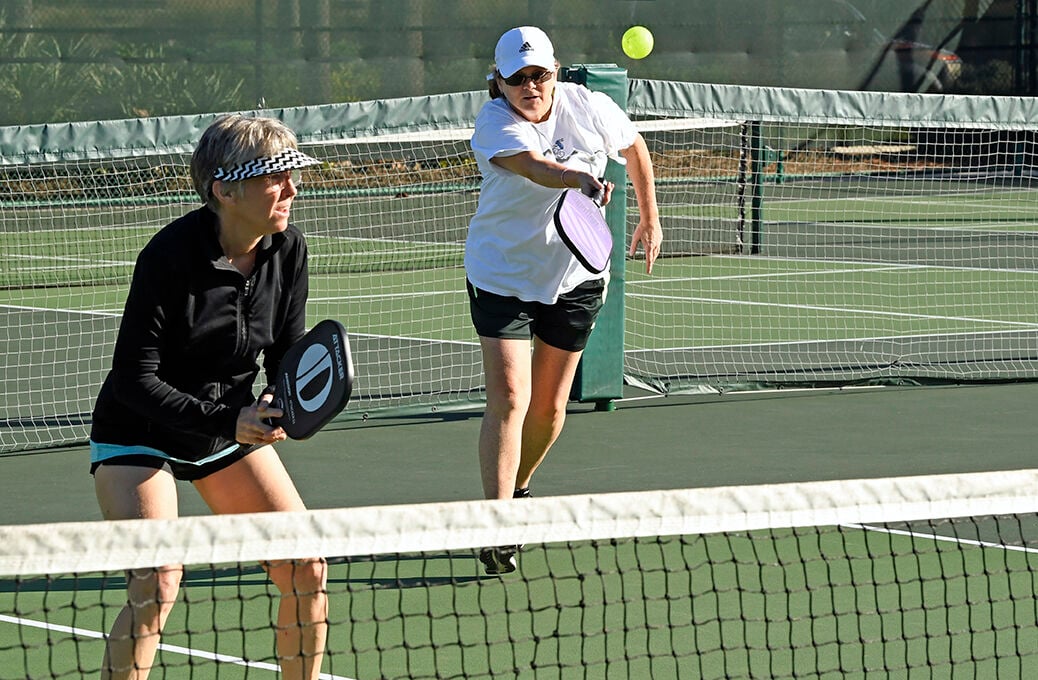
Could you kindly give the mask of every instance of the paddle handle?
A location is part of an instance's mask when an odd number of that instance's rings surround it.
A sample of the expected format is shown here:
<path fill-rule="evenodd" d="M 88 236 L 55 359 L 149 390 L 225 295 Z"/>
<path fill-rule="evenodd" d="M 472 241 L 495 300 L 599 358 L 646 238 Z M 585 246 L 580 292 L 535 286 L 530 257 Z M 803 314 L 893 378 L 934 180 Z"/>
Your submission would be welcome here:
<path fill-rule="evenodd" d="M 583 192 L 601 208 L 604 197 L 604 191 L 601 189 L 591 190 Z M 605 185 L 605 176 L 599 178 L 599 182 Z"/>

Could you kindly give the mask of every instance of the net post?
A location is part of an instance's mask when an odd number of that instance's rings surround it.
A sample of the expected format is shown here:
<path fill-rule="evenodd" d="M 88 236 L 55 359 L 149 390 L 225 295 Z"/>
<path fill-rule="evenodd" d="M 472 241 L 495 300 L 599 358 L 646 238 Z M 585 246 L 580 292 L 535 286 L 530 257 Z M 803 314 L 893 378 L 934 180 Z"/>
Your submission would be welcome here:
<path fill-rule="evenodd" d="M 751 161 L 750 165 L 751 205 L 751 237 L 750 254 L 760 254 L 763 204 L 763 192 L 765 152 L 760 122 L 754 121 L 749 124 L 750 146 L 750 153 Z"/>
<path fill-rule="evenodd" d="M 623 397 L 624 306 L 626 233 L 626 176 L 622 165 L 610 162 L 606 171 L 606 179 L 615 184 L 610 202 L 606 208 L 606 218 L 612 232 L 615 243 L 611 259 L 609 284 L 606 299 L 576 373 L 570 395 L 570 399 L 586 403 L 593 402 L 597 411 L 612 411 L 615 407 L 613 400 Z M 628 79 L 626 69 L 613 64 L 578 64 L 560 69 L 559 80 L 584 85 L 594 91 L 601 91 L 608 95 L 623 109 L 627 108 Z"/>

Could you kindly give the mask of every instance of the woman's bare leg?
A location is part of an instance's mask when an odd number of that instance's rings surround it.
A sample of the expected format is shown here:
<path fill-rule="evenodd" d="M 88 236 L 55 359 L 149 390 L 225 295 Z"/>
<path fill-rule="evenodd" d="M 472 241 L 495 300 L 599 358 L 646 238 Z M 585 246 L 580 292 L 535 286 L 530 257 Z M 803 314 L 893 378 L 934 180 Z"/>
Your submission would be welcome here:
<path fill-rule="evenodd" d="M 278 611 L 276 642 L 283 677 L 287 680 L 314 680 L 318 678 L 326 644 L 328 609 L 326 586 L 326 562 L 319 558 L 306 559 L 262 564 L 281 594 Z M 196 487 L 205 501 L 215 513 L 224 514 L 305 510 L 305 506 L 288 474 L 272 446 L 264 446 L 224 469 L 195 482 Z"/>
<path fill-rule="evenodd" d="M 117 616 L 107 640 L 101 673 L 102 680 L 146 680 L 153 664 L 162 629 L 176 600 L 183 571 L 181 565 L 169 565 L 157 568 L 131 570 L 127 572 L 127 603 Z M 94 472 L 95 490 L 103 517 L 110 520 L 151 518 L 156 519 L 176 518 L 178 511 L 175 481 L 167 470 L 123 465 L 102 465 Z"/>

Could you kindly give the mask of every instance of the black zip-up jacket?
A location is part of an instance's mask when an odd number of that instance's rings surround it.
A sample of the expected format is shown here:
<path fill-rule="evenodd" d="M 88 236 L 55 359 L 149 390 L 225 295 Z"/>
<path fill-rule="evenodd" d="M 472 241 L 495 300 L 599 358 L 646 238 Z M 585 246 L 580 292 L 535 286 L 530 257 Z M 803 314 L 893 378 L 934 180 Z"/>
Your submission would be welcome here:
<path fill-rule="evenodd" d="M 307 248 L 302 234 L 291 224 L 285 232 L 262 238 L 253 271 L 248 280 L 226 260 L 219 242 L 217 216 L 205 206 L 181 217 L 160 230 L 139 254 L 118 335 L 111 368 L 96 400 L 90 438 L 97 443 L 147 445 L 184 460 L 196 461 L 233 444 L 240 409 L 254 402 L 253 385 L 259 372 L 259 355 L 262 351 L 264 369 L 270 383 L 286 350 L 305 333 L 305 307 L 308 294 Z"/>

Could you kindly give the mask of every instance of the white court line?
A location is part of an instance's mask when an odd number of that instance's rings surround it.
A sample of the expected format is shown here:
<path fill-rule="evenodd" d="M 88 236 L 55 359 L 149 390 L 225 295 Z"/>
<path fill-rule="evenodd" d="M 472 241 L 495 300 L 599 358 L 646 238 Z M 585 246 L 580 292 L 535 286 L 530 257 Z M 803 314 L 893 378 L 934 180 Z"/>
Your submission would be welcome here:
<path fill-rule="evenodd" d="M 678 300 L 687 302 L 715 303 L 728 305 L 778 308 L 843 313 L 879 317 L 910 318 L 946 321 L 957 321 L 981 324 L 1018 326 L 1026 328 L 1038 328 L 1038 322 L 1013 321 L 994 319 L 923 314 L 904 312 L 868 310 L 857 308 L 834 307 L 818 305 L 790 304 L 767 302 L 742 301 L 726 299 L 699 297 L 678 297 L 671 295 L 655 295 L 628 293 L 630 297 L 665 300 L 669 301 Z"/>
<path fill-rule="evenodd" d="M 328 302 L 362 300 L 375 300 L 399 298 L 431 297 L 442 296 L 454 296 L 465 295 L 463 287 L 455 290 L 439 291 L 413 291 L 401 293 L 379 293 L 367 295 L 355 295 L 351 294 L 320 297 L 309 297 L 307 302 Z"/>
<path fill-rule="evenodd" d="M 41 312 L 52 312 L 117 318 L 122 316 L 122 311 L 84 310 L 73 310 L 0 304 L 0 310 L 7 309 L 22 311 Z M 479 346 L 478 341 L 448 340 L 437 338 L 424 338 L 384 334 L 362 333 L 350 333 L 351 336 L 378 339 L 386 339 L 425 343 L 450 344 L 469 346 Z M 355 296 L 339 296 L 319 298 L 310 298 L 309 302 L 331 302 L 345 300 L 371 298 L 400 297 L 405 294 L 398 295 Z M 449 291 L 441 294 L 446 295 L 455 295 L 460 291 Z M 407 297 L 414 297 L 414 294 L 406 294 Z M 441 293 L 431 293 L 437 295 Z"/>
<path fill-rule="evenodd" d="M 772 204 L 786 205 L 828 203 L 862 203 L 901 206 L 905 205 L 918 206 L 934 206 L 947 207 L 950 203 L 957 207 L 971 207 L 979 209 L 988 209 L 993 206 L 1000 207 L 1008 211 L 1028 212 L 1026 206 L 1021 203 L 1033 196 L 1033 192 L 1023 190 L 993 195 L 989 192 L 967 190 L 945 193 L 943 198 L 935 198 L 933 194 L 919 193 L 906 193 L 893 196 L 845 196 L 834 198 L 813 198 L 809 197 L 780 199 L 774 199 Z"/>
<path fill-rule="evenodd" d="M 22 311 L 63 313 L 71 315 L 76 314 L 80 314 L 90 316 L 117 317 L 122 316 L 122 312 L 95 311 L 91 310 L 73 309 L 66 309 L 5 304 L 4 304 L 0 304 L 0 309 L 6 309 Z"/>
<path fill-rule="evenodd" d="M 923 538 L 936 541 L 941 541 L 986 548 L 995 548 L 1015 552 L 1034 553 L 1038 554 L 1038 549 L 1025 546 L 1009 545 L 993 542 L 961 538 L 929 533 L 904 530 L 899 530 L 863 524 L 844 524 L 840 526 L 881 533 L 918 538 Z"/>
<path fill-rule="evenodd" d="M 852 223 L 819 219 L 810 221 L 773 219 L 769 221 L 779 224 L 816 225 L 820 227 L 842 228 L 850 225 L 860 228 L 892 230 L 892 234 L 885 236 L 886 240 L 905 237 L 902 232 L 909 230 L 932 232 L 936 234 L 950 233 L 960 237 L 965 232 L 984 232 L 983 237 L 990 238 L 998 236 L 1011 236 L 1031 234 L 1034 228 L 1023 229 L 1006 229 L 1007 226 L 1018 227 L 1033 227 L 1033 222 L 1030 214 L 1022 212 L 1019 216 L 1013 215 L 1011 219 L 1002 219 L 995 221 L 986 221 L 974 220 L 956 225 L 940 224 L 935 223 L 941 220 L 940 216 L 932 218 L 934 222 L 920 222 L 906 226 L 877 222 L 858 221 Z"/>
<path fill-rule="evenodd" d="M 449 340 L 441 338 L 427 338 L 385 334 L 381 334 L 357 332 L 349 332 L 348 335 L 353 337 L 383 340 L 399 340 L 418 343 L 442 345 L 456 345 L 463 346 L 478 347 L 480 343 L 478 341 L 466 340 Z"/>
<path fill-rule="evenodd" d="M 316 233 L 306 233 L 306 239 L 309 245 L 322 240 L 328 241 L 356 243 L 360 244 L 375 243 L 399 244 L 402 250 L 411 245 L 415 247 L 436 246 L 460 252 L 464 251 L 464 243 L 456 242 L 429 240 L 416 240 L 412 238 L 402 238 L 367 236 L 344 236 Z M 319 258 L 338 257 L 338 254 L 314 252 L 310 256 Z"/>
<path fill-rule="evenodd" d="M 793 348 L 803 345 L 831 345 L 853 343 L 879 343 L 912 341 L 912 339 L 930 339 L 947 336 L 964 337 L 971 335 L 985 336 L 998 335 L 1011 335 L 1028 332 L 1032 328 L 1025 328 L 1018 330 L 1004 330 L 986 331 L 982 330 L 939 333 L 915 333 L 908 335 L 876 335 L 868 337 L 838 337 L 822 339 L 798 339 L 798 341 L 785 341 L 770 343 L 745 343 L 741 345 L 696 345 L 685 347 L 671 347 L 635 350 L 625 350 L 625 354 L 650 354 L 655 352 L 737 350 L 748 350 L 780 347 Z M 767 391 L 763 389 L 753 389 L 755 395 Z M 787 392 L 793 389 L 784 387 L 778 391 Z M 808 387 L 807 390 L 815 390 L 815 387 Z"/>
<path fill-rule="evenodd" d="M 691 277 L 671 278 L 656 278 L 633 281 L 629 280 L 626 282 L 627 286 L 636 285 L 649 285 L 679 282 L 710 281 L 767 278 L 814 277 L 820 275 L 825 275 L 855 273 L 870 273 L 888 271 L 897 271 L 929 268 L 924 265 L 892 265 L 881 267 L 870 267 L 808 271 L 771 272 L 765 273 Z"/>
<path fill-rule="evenodd" d="M 174 645 L 159 643 L 159 649 L 167 653 L 181 654 L 186 656 L 258 669 L 279 672 L 279 665 L 263 662 L 251 661 L 238 657 L 210 652 Z M 106 635 L 97 631 L 42 622 L 34 620 L 0 614 L 0 622 L 23 626 L 43 629 L 48 631 L 69 634 L 81 637 L 96 639 L 106 639 Z M 350 678 L 323 673 L 318 677 L 324 680 L 353 680 Z"/>
<path fill-rule="evenodd" d="M 750 258 L 745 255 L 733 254 L 713 254 L 708 257 L 712 260 L 735 260 L 739 262 L 789 263 L 794 267 L 807 263 L 817 263 L 829 265 L 842 265 L 848 269 L 837 269 L 833 268 L 813 270 L 763 273 L 752 275 L 757 277 L 768 276 L 812 276 L 833 273 L 843 273 L 895 271 L 902 270 L 924 272 L 987 272 L 1035 275 L 1035 270 L 1010 268 L 938 265 L 932 264 L 902 264 L 874 261 L 833 260 L 820 258 L 800 258 L 769 256 L 763 255 Z M 671 278 L 665 279 L 652 279 L 646 278 L 633 283 L 646 284 L 654 282 L 725 279 L 732 277 L 722 276 Z M 628 285 L 633 282 L 629 278 Z M 731 275 L 735 277 L 746 275 Z"/>
<path fill-rule="evenodd" d="M 32 261 L 41 260 L 63 262 L 68 262 L 74 264 L 79 264 L 88 263 L 92 265 L 102 264 L 132 266 L 136 263 L 132 260 L 115 260 L 99 259 L 88 257 L 52 256 L 33 255 L 23 254 L 12 254 L 8 256 L 10 260 L 23 260 Z M 45 269 L 53 270 L 66 270 L 75 268 L 71 265 L 66 267 L 49 267 Z"/>
<path fill-rule="evenodd" d="M 655 295 L 635 292 L 629 288 L 634 285 L 653 287 L 666 283 L 765 278 L 813 277 L 836 274 L 931 269 L 928 265 L 886 265 L 881 267 L 858 267 L 822 270 L 806 272 L 778 272 L 683 278 L 658 278 L 639 281 L 627 281 L 628 289 L 625 296 L 636 298 L 778 308 L 857 314 L 876 317 L 899 318 L 909 318 L 976 323 L 981 324 L 1018 326 L 1024 328 L 1038 328 L 1038 323 L 886 311 L 869 310 L 852 308 L 766 302 L 741 301 L 721 298 L 695 297 L 682 297 L 671 295 Z M 461 290 L 448 290 L 362 295 L 349 295 L 314 297 L 309 298 L 309 303 L 328 303 L 341 301 L 402 298 L 455 296 L 461 294 Z M 108 317 L 121 317 L 122 311 L 67 309 L 1 304 L 0 309 L 39 312 L 49 312 Z M 403 337 L 383 334 L 356 334 L 365 337 L 426 342 L 445 342 L 437 339 Z M 453 341 L 457 344 L 474 345 L 479 343 L 464 341 Z"/>

